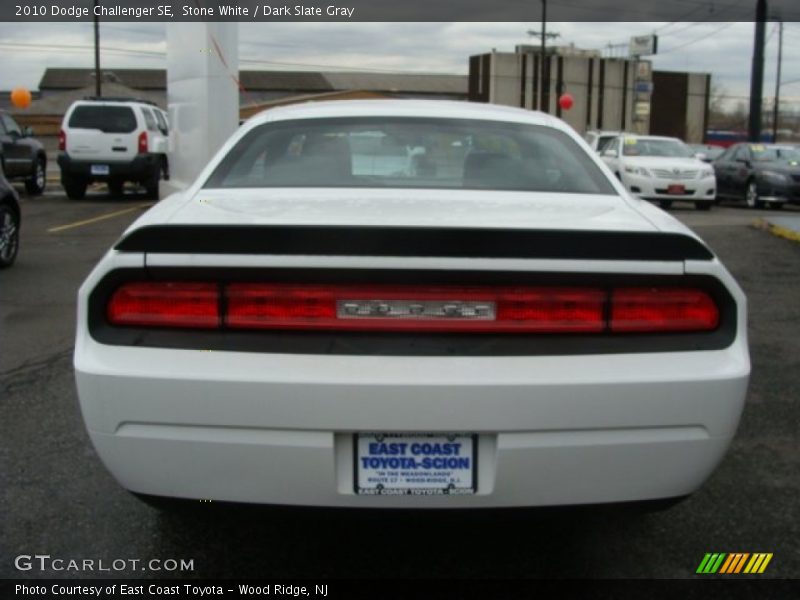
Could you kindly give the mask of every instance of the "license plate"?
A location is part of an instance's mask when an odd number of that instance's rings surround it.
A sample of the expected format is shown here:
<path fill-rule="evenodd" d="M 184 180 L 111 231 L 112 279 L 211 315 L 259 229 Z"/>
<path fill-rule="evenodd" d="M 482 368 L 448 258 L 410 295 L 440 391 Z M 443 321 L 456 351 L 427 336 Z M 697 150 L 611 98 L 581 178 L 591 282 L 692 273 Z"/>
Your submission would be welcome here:
<path fill-rule="evenodd" d="M 363 433 L 355 435 L 355 492 L 362 495 L 462 495 L 475 493 L 477 482 L 477 440 L 475 434 L 387 434 Z"/>
<path fill-rule="evenodd" d="M 91 175 L 109 175 L 110 171 L 109 165 L 91 165 Z"/>
<path fill-rule="evenodd" d="M 685 194 L 685 186 L 681 184 L 670 184 L 667 189 L 668 194 L 682 195 Z"/>

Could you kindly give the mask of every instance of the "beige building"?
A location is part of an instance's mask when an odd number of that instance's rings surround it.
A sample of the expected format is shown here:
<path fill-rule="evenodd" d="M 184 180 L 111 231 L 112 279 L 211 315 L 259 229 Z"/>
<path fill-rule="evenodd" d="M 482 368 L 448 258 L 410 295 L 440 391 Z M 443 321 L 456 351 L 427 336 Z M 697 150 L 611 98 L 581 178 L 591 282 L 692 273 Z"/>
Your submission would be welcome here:
<path fill-rule="evenodd" d="M 470 57 L 469 96 L 470 101 L 487 102 L 544 111 L 562 118 L 581 134 L 589 130 L 616 130 L 676 136 L 691 142 L 701 142 L 706 128 L 710 74 L 653 72 L 651 61 L 625 58 L 602 58 L 598 52 L 566 47 L 550 47 L 543 62 L 539 47 L 518 45 L 515 52 L 494 52 Z M 573 105 L 568 111 L 560 108 L 558 98 L 568 92 L 573 98 Z"/>

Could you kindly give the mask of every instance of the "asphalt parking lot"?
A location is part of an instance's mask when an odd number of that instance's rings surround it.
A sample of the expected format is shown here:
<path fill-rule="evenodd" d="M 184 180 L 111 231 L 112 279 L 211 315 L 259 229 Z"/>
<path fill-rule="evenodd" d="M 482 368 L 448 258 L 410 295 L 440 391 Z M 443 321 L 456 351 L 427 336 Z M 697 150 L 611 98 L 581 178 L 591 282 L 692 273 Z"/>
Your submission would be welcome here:
<path fill-rule="evenodd" d="M 740 430 L 726 459 L 705 486 L 687 501 L 665 512 L 645 515 L 603 510 L 549 510 L 446 513 L 366 513 L 198 505 L 182 514 L 165 515 L 140 503 L 120 488 L 101 465 L 86 436 L 78 410 L 71 365 L 76 290 L 90 269 L 130 222 L 150 204 L 141 196 L 115 200 L 98 193 L 75 203 L 56 193 L 24 200 L 21 251 L 16 266 L 0 274 L 0 411 L 2 514 L 4 525 L 0 531 L 0 577 L 111 576 L 230 577 L 692 577 L 705 552 L 770 552 L 775 555 L 764 577 L 800 577 L 800 315 L 800 245 L 750 227 L 757 215 L 773 213 L 725 206 L 703 213 L 682 207 L 672 211 L 707 240 L 744 288 L 750 301 L 750 336 L 753 367 L 750 390 Z M 111 573 L 17 571 L 13 559 L 20 554 L 46 554 L 67 559 L 194 559 L 194 571 L 167 573 L 128 568 Z M 784 212 L 800 215 L 795 206 Z"/>

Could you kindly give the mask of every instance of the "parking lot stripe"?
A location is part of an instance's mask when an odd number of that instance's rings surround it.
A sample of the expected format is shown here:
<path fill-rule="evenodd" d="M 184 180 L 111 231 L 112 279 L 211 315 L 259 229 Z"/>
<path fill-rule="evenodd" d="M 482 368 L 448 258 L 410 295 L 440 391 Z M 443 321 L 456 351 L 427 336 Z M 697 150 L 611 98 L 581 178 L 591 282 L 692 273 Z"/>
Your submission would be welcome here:
<path fill-rule="evenodd" d="M 152 203 L 145 203 L 117 211 L 101 215 L 88 219 L 67 224 L 54 227 L 47 230 L 48 233 L 55 233 L 75 228 L 124 215 L 143 208 L 155 205 Z"/>

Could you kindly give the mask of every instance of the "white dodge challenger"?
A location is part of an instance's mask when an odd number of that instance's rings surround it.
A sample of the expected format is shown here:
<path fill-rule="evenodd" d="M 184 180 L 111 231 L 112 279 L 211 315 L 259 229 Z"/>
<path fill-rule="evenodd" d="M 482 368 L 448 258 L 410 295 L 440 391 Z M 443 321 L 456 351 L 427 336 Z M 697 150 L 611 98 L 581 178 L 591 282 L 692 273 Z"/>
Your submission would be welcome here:
<path fill-rule="evenodd" d="M 143 497 L 347 507 L 443 508 L 536 506 L 675 499 L 694 492 L 720 463 L 736 431 L 744 403 L 750 368 L 746 331 L 746 301 L 740 287 L 705 244 L 671 216 L 632 196 L 567 124 L 544 114 L 496 106 L 440 101 L 371 100 L 306 104 L 267 111 L 243 124 L 186 191 L 168 197 L 139 218 L 103 258 L 80 288 L 75 367 L 81 408 L 91 440 L 104 464 L 125 488 Z"/>

